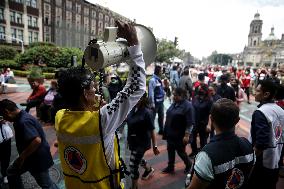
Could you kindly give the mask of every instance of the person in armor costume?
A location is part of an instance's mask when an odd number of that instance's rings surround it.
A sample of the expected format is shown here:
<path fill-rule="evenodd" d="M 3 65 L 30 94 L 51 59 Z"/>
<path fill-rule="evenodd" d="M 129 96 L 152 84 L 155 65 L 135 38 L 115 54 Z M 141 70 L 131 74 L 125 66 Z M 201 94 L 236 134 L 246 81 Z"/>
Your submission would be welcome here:
<path fill-rule="evenodd" d="M 81 188 L 88 189 L 94 188 L 99 189 L 117 189 L 124 188 L 122 181 L 121 183 L 123 168 L 119 154 L 118 140 L 116 136 L 116 130 L 122 123 L 125 119 L 127 115 L 136 104 L 146 91 L 145 63 L 134 25 L 117 21 L 118 31 L 117 36 L 126 39 L 128 43 L 128 49 L 131 59 L 129 75 L 125 86 L 110 103 L 100 107 L 96 95 L 97 91 L 95 88 L 94 79 L 95 75 L 88 69 L 75 67 L 69 69 L 61 74 L 58 80 L 59 91 L 64 100 L 66 109 L 59 110 L 56 115 L 55 126 L 57 134 L 59 153 L 66 188 L 69 189 Z M 101 78 L 103 74 L 101 71 Z"/>
<path fill-rule="evenodd" d="M 256 163 L 252 172 L 250 182 L 251 188 L 268 189 L 275 189 L 278 180 L 279 168 L 279 162 L 281 159 L 281 151 L 283 147 L 284 137 L 283 133 L 284 127 L 284 110 L 274 102 L 274 98 L 277 91 L 277 85 L 273 80 L 268 78 L 260 82 L 257 87 L 256 90 L 255 100 L 260 103 L 257 110 L 253 113 L 252 117 L 251 126 L 251 140 L 256 156 Z"/>
<path fill-rule="evenodd" d="M 218 100 L 213 104 L 210 117 L 211 123 L 215 129 L 216 134 L 206 146 L 197 154 L 191 176 L 191 181 L 186 189 L 225 189 L 230 188 L 247 189 L 249 175 L 254 163 L 254 155 L 252 146 L 247 139 L 239 137 L 235 134 L 235 126 L 239 120 L 239 108 L 233 101 L 225 98 L 223 98 Z"/>

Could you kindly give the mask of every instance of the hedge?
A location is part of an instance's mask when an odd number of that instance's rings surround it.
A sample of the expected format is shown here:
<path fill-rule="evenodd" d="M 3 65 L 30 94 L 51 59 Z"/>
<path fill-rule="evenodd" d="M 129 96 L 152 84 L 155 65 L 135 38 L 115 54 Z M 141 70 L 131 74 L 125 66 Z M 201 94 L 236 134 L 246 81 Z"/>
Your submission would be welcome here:
<path fill-rule="evenodd" d="M 19 55 L 18 59 L 17 57 L 17 62 L 24 67 L 24 66 L 33 64 L 41 66 L 51 67 L 58 68 L 63 67 L 67 67 L 71 64 L 71 60 L 72 56 L 76 56 L 77 57 L 77 61 L 80 65 L 83 55 L 83 51 L 77 48 L 72 48 L 60 47 L 43 45 L 41 46 L 37 46 L 30 48 L 25 51 L 25 53 Z"/>
<path fill-rule="evenodd" d="M 13 70 L 15 76 L 23 77 L 27 77 L 29 75 L 30 71 L 25 71 L 17 70 Z M 55 73 L 43 73 L 43 74 L 45 78 L 46 79 L 54 79 L 55 77 Z"/>
<path fill-rule="evenodd" d="M 7 67 L 5 68 L 17 69 L 21 69 L 21 65 L 14 60 L 0 60 L 0 68 L 4 68 Z"/>
<path fill-rule="evenodd" d="M 18 53 L 15 48 L 11 47 L 12 46 L 0 45 L 0 59 L 14 59 Z"/>

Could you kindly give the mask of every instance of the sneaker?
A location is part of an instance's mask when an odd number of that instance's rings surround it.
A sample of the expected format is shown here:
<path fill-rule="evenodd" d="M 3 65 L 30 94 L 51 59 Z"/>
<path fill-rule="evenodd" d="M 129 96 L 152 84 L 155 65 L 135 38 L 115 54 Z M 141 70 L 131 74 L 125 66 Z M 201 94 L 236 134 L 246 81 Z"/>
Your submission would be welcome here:
<path fill-rule="evenodd" d="M 174 172 L 174 168 L 167 167 L 161 171 L 163 172 L 161 173 L 166 174 L 173 174 Z"/>
<path fill-rule="evenodd" d="M 4 184 L 8 184 L 8 180 L 7 177 L 8 176 L 4 177 L 3 182 Z"/>
<path fill-rule="evenodd" d="M 154 172 L 154 168 L 151 167 L 149 171 L 145 170 L 142 176 L 142 180 L 146 180 L 151 177 L 153 176 Z"/>

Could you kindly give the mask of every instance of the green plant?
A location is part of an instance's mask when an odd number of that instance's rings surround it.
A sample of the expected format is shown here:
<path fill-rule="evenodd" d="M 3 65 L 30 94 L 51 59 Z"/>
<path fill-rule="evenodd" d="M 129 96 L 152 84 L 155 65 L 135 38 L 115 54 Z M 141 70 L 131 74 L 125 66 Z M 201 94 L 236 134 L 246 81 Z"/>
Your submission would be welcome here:
<path fill-rule="evenodd" d="M 17 54 L 17 52 L 15 48 L 9 46 L 1 45 L 0 48 L 0 59 L 14 59 Z"/>
<path fill-rule="evenodd" d="M 43 73 L 45 79 L 55 79 L 55 73 Z"/>
<path fill-rule="evenodd" d="M 30 70 L 28 77 L 27 75 L 28 78 L 37 79 L 44 78 L 44 74 L 42 72 L 41 68 L 37 67 L 33 66 L 35 67 L 31 67 Z"/>
<path fill-rule="evenodd" d="M 14 69 L 20 69 L 21 67 L 20 63 L 19 65 L 15 60 L 0 60 L 0 68 L 5 68 L 3 67 Z"/>
<path fill-rule="evenodd" d="M 24 54 L 22 54 L 17 58 L 17 62 L 24 67 L 27 65 L 31 65 L 33 64 L 41 66 L 58 68 L 63 67 L 67 67 L 72 64 L 71 63 L 71 59 L 72 55 L 77 57 L 77 62 L 80 63 L 84 52 L 79 49 L 75 48 L 63 48 L 59 47 L 42 45 L 43 46 L 37 46 L 27 49 Z"/>
<path fill-rule="evenodd" d="M 55 73 L 56 69 L 55 67 L 42 67 L 42 71 L 45 73 Z"/>
<path fill-rule="evenodd" d="M 15 70 L 13 71 L 15 76 L 24 77 L 29 77 L 30 73 L 30 71 Z M 54 79 L 55 77 L 55 73 L 43 73 L 44 78 L 47 79 Z"/>

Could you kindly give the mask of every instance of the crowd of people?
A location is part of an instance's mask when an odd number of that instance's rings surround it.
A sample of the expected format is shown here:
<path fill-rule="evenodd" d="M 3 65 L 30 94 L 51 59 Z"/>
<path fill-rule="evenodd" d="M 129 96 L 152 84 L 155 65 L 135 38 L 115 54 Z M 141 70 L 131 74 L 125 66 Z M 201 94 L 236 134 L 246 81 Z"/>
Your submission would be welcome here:
<path fill-rule="evenodd" d="M 279 170 L 283 163 L 284 122 L 283 89 L 284 73 L 281 67 L 277 70 L 225 67 L 218 66 L 214 67 L 208 66 L 193 68 L 179 64 L 174 65 L 170 68 L 157 64 L 147 87 L 146 80 L 145 64 L 134 26 L 126 23 L 116 22 L 118 26 L 118 36 L 126 39 L 128 43 L 128 50 L 132 61 L 127 79 L 124 84 L 117 75 L 108 75 L 100 72 L 101 81 L 95 81 L 96 75 L 84 66 L 69 68 L 59 73 L 56 81 L 51 81 L 51 86 L 47 91 L 41 83 L 35 81 L 31 83 L 32 91 L 26 103 L 20 104 L 27 107 L 23 111 L 11 100 L 5 99 L 0 101 L 0 114 L 1 128 L 0 143 L 1 151 L 0 158 L 2 175 L 5 183 L 9 183 L 9 189 L 19 189 L 24 188 L 20 176 L 25 172 L 29 171 L 41 188 L 52 189 L 57 187 L 50 178 L 48 171 L 53 164 L 50 148 L 40 122 L 41 121 L 54 123 L 58 142 L 58 150 L 66 188 L 109 188 L 113 189 L 124 188 L 122 180 L 127 172 L 123 159 L 119 155 L 119 139 L 116 130 L 127 122 L 127 140 L 130 152 L 130 159 L 129 163 L 131 180 L 131 189 L 138 189 L 139 165 L 145 169 L 141 179 L 150 179 L 155 170 L 144 157 L 145 152 L 152 148 L 154 154 L 159 155 L 160 151 L 157 142 L 155 128 L 155 118 L 158 113 L 158 134 L 167 142 L 168 166 L 161 170 L 163 174 L 171 174 L 175 172 L 175 157 L 176 151 L 185 164 L 184 173 L 189 175 L 186 187 L 190 189 L 209 188 L 254 188 L 275 189 L 278 179 Z M 235 128 L 240 119 L 240 106 L 245 101 L 250 105 L 252 101 L 252 93 L 259 104 L 252 116 L 250 135 L 249 139 L 243 138 L 236 135 Z M 13 123 L 16 145 L 19 156 L 10 166 L 11 142 L 13 132 L 8 124 Z M 39 120 L 34 117 L 29 114 L 29 109 L 37 107 Z M 164 102 L 168 97 L 171 103 L 165 114 Z M 187 154 L 185 147 L 190 144 L 192 154 Z"/>

